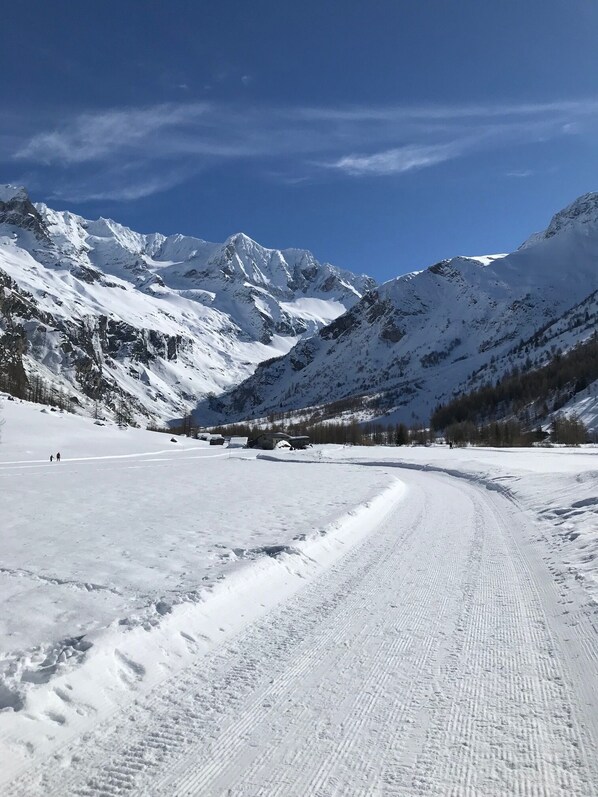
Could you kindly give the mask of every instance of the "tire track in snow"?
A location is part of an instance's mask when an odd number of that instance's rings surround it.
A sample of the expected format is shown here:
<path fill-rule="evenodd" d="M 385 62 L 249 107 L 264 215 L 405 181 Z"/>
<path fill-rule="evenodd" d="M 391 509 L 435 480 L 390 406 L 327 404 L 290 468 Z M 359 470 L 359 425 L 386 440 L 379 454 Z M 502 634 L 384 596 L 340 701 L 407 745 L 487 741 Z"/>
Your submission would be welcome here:
<path fill-rule="evenodd" d="M 401 604 L 410 607 L 408 611 L 382 612 L 378 603 L 380 578 L 373 587 L 371 598 L 377 621 L 368 632 L 363 648 L 371 653 L 355 664 L 356 652 L 362 645 L 361 641 L 346 646 L 346 653 L 336 660 L 330 658 L 325 674 L 327 678 L 318 689 L 319 700 L 312 705 L 311 716 L 304 711 L 305 719 L 286 732 L 295 754 L 284 759 L 266 752 L 259 763 L 261 771 L 255 767 L 243 774 L 243 779 L 233 786 L 233 793 L 244 794 L 285 795 L 285 785 L 268 779 L 268 772 L 273 767 L 302 773 L 301 788 L 305 794 L 317 794 L 331 778 L 330 770 L 342 765 L 344 781 L 366 784 L 376 778 L 372 766 L 380 752 L 366 743 L 372 738 L 369 726 L 376 722 L 384 709 L 379 702 L 386 702 L 391 683 L 396 689 L 400 681 L 401 702 L 395 701 L 393 710 L 387 713 L 386 724 L 408 726 L 412 721 L 413 706 L 418 704 L 425 684 L 426 665 L 434 652 L 434 642 L 444 622 L 448 602 L 436 607 L 433 618 L 429 612 L 432 593 L 443 594 L 437 579 L 430 579 L 423 586 L 405 570 L 397 579 L 392 537 L 388 537 L 389 557 L 385 575 L 400 597 Z M 403 560 L 410 556 L 413 567 L 417 564 L 408 543 L 397 548 L 396 552 Z M 440 537 L 432 542 L 429 554 L 433 557 L 442 543 Z M 417 531 L 425 526 L 425 505 L 417 523 Z M 312 733 L 319 722 L 325 733 Z M 409 660 L 409 674 L 399 672 Z M 355 678 L 359 681 L 359 689 L 355 690 Z M 335 696 L 331 709 L 330 694 Z M 296 701 L 302 700 L 299 689 Z M 383 598 L 382 608 L 388 610 Z M 391 667 L 398 664 L 398 672 Z M 360 596 L 358 606 L 363 604 Z"/>
<path fill-rule="evenodd" d="M 327 590 L 314 585 L 312 599 L 304 609 L 317 628 L 321 617 L 334 619 L 318 630 L 315 638 L 309 635 L 312 622 L 306 628 L 304 618 L 297 618 L 295 605 L 287 607 L 279 614 L 270 618 L 270 625 L 279 624 L 285 635 L 284 640 L 302 641 L 299 646 L 292 645 L 283 649 L 289 655 L 279 678 L 273 681 L 269 673 L 272 661 L 264 674 L 271 683 L 245 706 L 240 718 L 231 712 L 231 723 L 224 725 L 202 752 L 208 763 L 199 771 L 193 771 L 197 753 L 192 754 L 191 761 L 176 762 L 173 771 L 167 766 L 160 769 L 167 773 L 151 783 L 156 793 L 185 794 L 219 794 L 221 773 L 235 760 L 237 766 L 247 763 L 260 749 L 247 745 L 248 737 L 270 716 L 276 713 L 282 700 L 286 703 L 296 683 L 301 684 L 307 675 L 326 671 L 328 663 L 326 653 L 334 648 L 339 635 L 350 634 L 354 628 L 354 616 L 357 604 L 362 602 L 364 595 L 357 595 L 357 589 L 364 576 L 379 566 L 378 555 L 365 555 L 363 550 L 347 554 L 359 564 L 348 580 L 344 575 L 342 565 L 335 566 L 343 580 L 331 600 L 326 597 Z M 417 520 L 408 525 L 397 541 L 399 547 L 418 527 Z M 247 665 L 241 664 L 234 680 L 247 669 Z M 182 777 L 182 781 L 173 786 L 173 779 L 177 781 Z M 366 632 L 364 628 L 360 636 L 365 637 Z M 284 713 L 288 720 L 289 709 Z"/>
<path fill-rule="evenodd" d="M 284 671 L 299 645 L 306 638 L 303 666 L 297 671 L 297 677 L 317 659 L 320 649 L 325 650 L 331 645 L 337 630 L 334 626 L 317 629 L 319 616 L 343 610 L 346 595 L 351 593 L 357 580 L 378 565 L 378 556 L 361 552 L 366 542 L 351 549 L 344 558 L 353 558 L 358 565 L 346 574 L 341 566 L 335 591 L 317 589 L 313 599 L 313 612 L 304 617 L 298 617 L 294 606 L 283 606 L 276 626 L 270 615 L 253 626 L 235 642 L 202 658 L 199 665 L 188 672 L 185 678 L 174 683 L 169 692 L 154 694 L 150 701 L 144 701 L 140 712 L 131 714 L 131 737 L 125 733 L 126 742 L 116 757 L 110 751 L 118 748 L 118 742 L 114 743 L 110 734 L 104 739 L 98 733 L 96 752 L 89 757 L 105 759 L 98 766 L 102 774 L 90 776 L 87 783 L 79 767 L 73 767 L 54 785 L 51 774 L 44 772 L 28 777 L 26 791 L 17 786 L 14 794 L 74 794 L 89 795 L 121 793 L 126 786 L 133 788 L 136 773 L 147 770 L 153 775 L 166 756 L 176 752 L 203 734 L 210 739 L 214 715 L 226 720 L 225 711 L 234 718 L 238 709 L 238 697 L 263 682 L 269 686 L 254 700 L 258 706 L 264 695 L 278 697 L 287 691 L 289 682 L 296 676 Z M 279 666 L 283 678 L 278 686 L 272 679 L 273 666 Z M 80 757 L 74 745 L 72 751 L 63 760 Z M 184 728 L 183 734 L 174 734 L 165 728 Z M 155 716 L 163 717 L 160 728 L 156 728 Z M 187 698 L 191 692 L 193 699 L 191 707 Z M 404 534 L 412 533 L 413 528 L 408 528 Z M 315 628 L 318 639 L 312 637 Z M 94 769 L 90 760 L 88 768 Z"/>
<path fill-rule="evenodd" d="M 580 730 L 573 722 L 570 691 L 565 688 L 556 654 L 530 574 L 499 522 L 495 526 L 486 524 L 489 506 L 482 494 L 478 494 L 477 529 L 485 527 L 476 575 L 464 595 L 463 608 L 452 647 L 441 669 L 432 709 L 433 717 L 423 749 L 416 762 L 410 795 L 467 796 L 486 795 L 544 797 L 593 794 L 596 784 L 589 772 L 589 759 L 580 753 Z"/>
<path fill-rule="evenodd" d="M 319 735 L 317 717 L 331 705 L 313 703 L 312 724 L 306 723 L 308 733 L 297 736 L 297 721 L 286 732 L 297 753 L 286 760 L 270 751 L 262 755 L 257 767 L 242 769 L 237 781 L 230 781 L 230 794 L 274 795 L 289 794 L 363 794 L 369 784 L 369 794 L 424 795 L 544 795 L 592 794 L 593 787 L 586 760 L 579 753 L 579 730 L 573 723 L 569 695 L 555 665 L 555 654 L 529 572 L 497 522 L 494 509 L 474 487 L 460 491 L 474 497 L 475 509 L 473 532 L 463 570 L 464 580 L 459 586 L 461 611 L 454 625 L 453 642 L 438 672 L 445 676 L 436 683 L 436 695 L 441 694 L 445 706 L 430 704 L 428 733 L 416 765 L 404 752 L 408 744 L 399 745 L 397 758 L 376 778 L 375 766 L 384 732 L 392 734 L 408 711 L 409 700 L 414 697 L 414 708 L 420 706 L 429 676 L 420 651 L 413 680 L 418 688 L 402 692 L 398 710 L 388 713 L 373 735 L 364 733 L 364 727 L 376 713 L 376 697 L 382 708 L 388 701 L 389 668 L 385 678 L 378 668 L 381 659 L 387 663 L 393 656 L 369 656 L 370 678 L 360 682 L 360 699 L 344 702 L 339 711 L 349 725 L 349 734 Z M 226 773 L 203 792 L 189 775 L 173 794 L 219 794 L 227 781 Z M 418 615 L 403 587 L 402 596 L 412 620 Z M 442 586 L 429 577 L 434 589 L 421 596 L 424 602 Z M 276 738 L 280 748 L 280 727 L 267 738 Z M 293 782 L 280 776 L 287 772 L 293 773 Z M 465 540 L 460 536 L 456 547 L 463 549 Z M 446 572 L 446 558 L 440 558 L 441 568 Z M 428 777 L 418 777 L 422 765 Z M 356 740 L 362 749 L 354 751 Z M 342 762 L 350 762 L 343 772 Z"/>
<path fill-rule="evenodd" d="M 301 787 L 305 794 L 316 794 L 320 783 L 326 779 L 330 759 L 317 754 L 333 741 L 335 758 L 349 759 L 375 704 L 380 685 L 393 676 L 385 665 L 391 656 L 403 657 L 412 645 L 406 636 L 397 636 L 391 644 L 386 644 L 387 620 L 381 623 L 376 602 L 379 581 L 356 585 L 357 589 L 347 602 L 350 622 L 341 627 L 335 624 L 337 643 L 320 662 L 315 671 L 309 672 L 311 688 L 318 693 L 313 705 L 306 705 L 302 698 L 303 685 L 294 683 L 286 696 L 286 718 L 275 715 L 269 718 L 268 735 L 280 738 L 284 735 L 293 743 L 274 757 L 271 750 L 264 750 L 243 773 L 241 781 L 229 786 L 233 793 L 267 794 L 271 797 L 286 794 L 289 785 L 284 780 L 268 781 L 268 773 L 274 767 L 302 773 L 303 779 Z M 329 693 L 336 687 L 334 714 L 342 718 L 351 716 L 338 742 L 330 732 L 335 726 L 334 717 L 326 717 L 324 708 L 329 708 Z M 410 536 L 388 541 L 389 559 L 379 576 L 392 577 L 394 565 L 393 546 L 403 554 L 410 543 Z M 395 582 L 403 601 L 414 589 L 408 577 Z M 354 677 L 356 669 L 360 674 L 360 688 L 357 692 L 346 683 L 348 672 Z M 376 652 L 362 659 L 356 668 L 355 652 L 361 649 Z M 416 518 L 409 523 L 412 533 L 421 525 L 422 507 Z M 378 619 L 372 627 L 357 615 L 365 613 Z M 323 761 L 306 780 L 318 758 Z M 217 780 L 210 788 L 217 794 L 220 784 Z M 417 628 L 420 624 L 418 617 L 412 617 L 412 625 Z M 260 729 L 254 726 L 252 736 L 259 737 Z M 284 727 L 291 717 L 291 728 Z M 350 638 L 342 639 L 348 629 Z M 360 766 L 364 764 L 364 757 L 359 757 Z M 331 675 L 337 684 L 329 684 Z"/>
<path fill-rule="evenodd" d="M 60 777 L 53 770 L 43 779 L 21 783 L 11 795 L 162 795 L 297 796 L 370 795 L 476 797 L 588 797 L 596 792 L 596 772 L 584 726 L 584 705 L 575 691 L 560 641 L 554 638 L 532 572 L 513 539 L 508 516 L 499 510 L 505 499 L 441 476 L 412 472 L 405 480 L 414 487 L 397 513 L 314 582 L 215 653 L 206 656 L 172 683 L 128 710 L 119 728 L 99 729 L 63 760 L 70 769 Z"/>

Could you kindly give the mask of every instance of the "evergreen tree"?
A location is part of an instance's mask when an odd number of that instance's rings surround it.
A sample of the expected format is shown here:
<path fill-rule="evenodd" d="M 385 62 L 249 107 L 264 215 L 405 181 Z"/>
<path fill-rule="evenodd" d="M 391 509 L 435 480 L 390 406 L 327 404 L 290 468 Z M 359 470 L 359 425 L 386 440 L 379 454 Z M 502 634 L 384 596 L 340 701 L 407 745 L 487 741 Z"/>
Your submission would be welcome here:
<path fill-rule="evenodd" d="M 394 438 L 395 445 L 400 446 L 409 445 L 409 431 L 406 425 L 400 422 L 395 429 L 395 440 Z"/>
<path fill-rule="evenodd" d="M 559 413 L 553 420 L 551 427 L 551 438 L 553 442 L 561 444 L 576 446 L 586 442 L 588 438 L 588 430 L 584 423 L 575 415 L 567 417 Z"/>

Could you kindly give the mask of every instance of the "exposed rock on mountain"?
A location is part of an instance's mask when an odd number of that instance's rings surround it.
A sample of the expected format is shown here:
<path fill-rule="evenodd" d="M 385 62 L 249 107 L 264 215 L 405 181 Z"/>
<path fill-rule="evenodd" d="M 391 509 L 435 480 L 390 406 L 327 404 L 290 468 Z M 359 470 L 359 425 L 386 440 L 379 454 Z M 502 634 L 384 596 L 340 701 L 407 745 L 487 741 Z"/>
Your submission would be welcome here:
<path fill-rule="evenodd" d="M 1 186 L 0 197 L 0 387 L 13 391 L 39 383 L 68 403 L 97 411 L 99 406 L 112 410 L 125 399 L 130 417 L 149 418 L 161 421 L 187 413 L 203 395 L 219 392 L 248 376 L 259 362 L 287 352 L 300 338 L 314 333 L 356 303 L 374 281 L 318 262 L 307 250 L 268 250 L 241 233 L 231 237 L 222 245 L 183 235 L 139 234 L 107 218 L 90 221 L 67 211 L 55 211 L 42 204 L 33 205 L 23 187 Z"/>
<path fill-rule="evenodd" d="M 201 422 L 233 421 L 338 402 L 356 416 L 406 422 L 426 422 L 435 405 L 497 377 L 511 368 L 543 364 L 557 349 L 566 350 L 596 329 L 596 292 L 598 288 L 598 194 L 587 194 L 556 214 L 544 232 L 534 234 L 513 254 L 449 259 L 376 287 L 371 279 L 319 263 L 307 250 L 267 250 L 241 233 L 218 245 L 184 235 L 139 234 L 109 219 L 92 220 L 32 203 L 23 187 L 0 186 L 0 389 L 51 393 L 66 405 L 88 412 L 126 407 L 129 418 L 164 420 L 180 416 L 197 405 L 196 416 Z"/>
<path fill-rule="evenodd" d="M 456 393 L 498 376 L 534 351 L 535 359 L 546 357 L 546 347 L 556 343 L 534 344 L 543 334 L 563 330 L 557 345 L 568 348 L 591 334 L 597 327 L 595 293 L 598 288 L 598 194 L 587 194 L 556 215 L 545 232 L 533 235 L 518 251 L 508 255 L 451 258 L 418 272 L 385 283 L 310 339 L 299 342 L 290 354 L 259 366 L 254 375 L 233 390 L 198 407 L 197 417 L 203 420 L 240 420 L 352 399 L 352 411 L 360 417 L 426 423 L 434 407 Z M 570 319 L 581 315 L 583 322 L 571 325 Z"/>

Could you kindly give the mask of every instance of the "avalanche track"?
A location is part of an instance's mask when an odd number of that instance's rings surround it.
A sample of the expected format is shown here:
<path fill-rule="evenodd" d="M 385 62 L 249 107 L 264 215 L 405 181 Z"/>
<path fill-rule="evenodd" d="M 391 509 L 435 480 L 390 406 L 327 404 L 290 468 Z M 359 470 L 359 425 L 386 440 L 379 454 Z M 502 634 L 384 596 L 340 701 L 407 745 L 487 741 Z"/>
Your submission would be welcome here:
<path fill-rule="evenodd" d="M 308 796 L 357 795 L 527 797 L 597 794 L 596 735 L 598 720 L 592 686 L 597 684 L 598 656 L 589 615 L 564 607 L 547 571 L 529 543 L 534 531 L 513 503 L 498 493 L 441 474 L 401 471 L 408 493 L 370 534 L 303 589 L 187 669 L 69 747 L 52 762 L 13 783 L 5 793 L 13 797 L 27 795 L 151 795 Z"/>

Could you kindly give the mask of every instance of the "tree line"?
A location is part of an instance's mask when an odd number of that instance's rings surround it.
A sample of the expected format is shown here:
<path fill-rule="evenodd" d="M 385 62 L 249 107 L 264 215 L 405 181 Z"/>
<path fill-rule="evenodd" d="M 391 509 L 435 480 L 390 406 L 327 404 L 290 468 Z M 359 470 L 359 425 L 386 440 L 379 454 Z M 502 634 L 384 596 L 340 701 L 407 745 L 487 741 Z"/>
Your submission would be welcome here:
<path fill-rule="evenodd" d="M 551 361 L 543 367 L 528 372 L 514 368 L 494 383 L 485 385 L 478 389 L 456 397 L 446 404 L 437 406 L 431 417 L 431 425 L 434 430 L 441 431 L 459 424 L 468 423 L 480 428 L 511 415 L 527 432 L 540 420 L 562 408 L 568 401 L 598 378 L 598 332 L 589 339 L 564 355 L 557 351 Z"/>
<path fill-rule="evenodd" d="M 283 431 L 291 435 L 307 435 L 313 444 L 372 445 L 388 445 L 397 446 L 415 444 L 424 445 L 432 441 L 433 435 L 429 429 L 420 427 L 409 428 L 405 423 L 385 424 L 369 422 L 359 422 L 356 418 L 346 421 L 331 421 L 316 423 L 271 422 L 264 425 L 258 425 L 250 423 L 238 423 L 208 427 L 199 430 L 190 414 L 177 425 L 159 431 L 195 436 L 203 431 L 228 437 L 238 436 L 253 439 L 265 431 Z"/>
<path fill-rule="evenodd" d="M 470 421 L 463 421 L 451 424 L 443 431 L 447 442 L 457 446 L 474 445 L 496 447 L 524 447 L 545 442 L 577 446 L 588 441 L 589 435 L 587 427 L 578 416 L 559 414 L 552 421 L 549 432 L 545 432 L 539 427 L 527 431 L 517 419 L 511 419 L 500 421 L 494 421 L 488 424 L 478 425 Z"/>

